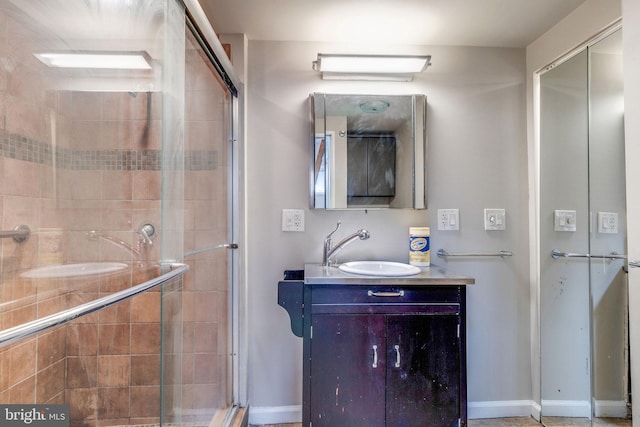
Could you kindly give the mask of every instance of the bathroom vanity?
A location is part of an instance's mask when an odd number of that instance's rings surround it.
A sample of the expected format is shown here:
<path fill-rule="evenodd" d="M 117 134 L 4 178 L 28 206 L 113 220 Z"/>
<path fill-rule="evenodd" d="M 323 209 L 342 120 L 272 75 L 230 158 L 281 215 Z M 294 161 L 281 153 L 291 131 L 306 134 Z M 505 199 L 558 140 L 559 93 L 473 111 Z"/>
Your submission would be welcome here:
<path fill-rule="evenodd" d="M 368 276 L 345 273 L 336 268 L 310 264 L 295 278 L 289 272 L 278 285 L 278 302 L 290 315 L 292 333 L 303 338 L 303 427 L 310 427 L 411 427 L 441 427 L 466 426 L 465 297 L 466 286 L 475 283 L 473 278 L 450 274 L 436 266 L 425 268 L 418 275 L 401 277 Z"/>

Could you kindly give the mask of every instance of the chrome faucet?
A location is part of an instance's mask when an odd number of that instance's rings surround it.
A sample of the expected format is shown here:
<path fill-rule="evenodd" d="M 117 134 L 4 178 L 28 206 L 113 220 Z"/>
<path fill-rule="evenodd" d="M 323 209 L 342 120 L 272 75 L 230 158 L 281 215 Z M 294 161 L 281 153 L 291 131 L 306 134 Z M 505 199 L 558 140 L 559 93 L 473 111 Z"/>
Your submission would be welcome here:
<path fill-rule="evenodd" d="M 336 228 L 332 232 L 328 234 L 324 241 L 323 254 L 323 259 L 322 266 L 329 266 L 335 263 L 332 259 L 333 255 L 357 238 L 364 241 L 370 237 L 370 233 L 365 229 L 360 229 L 343 239 L 333 247 L 332 238 L 333 234 L 341 227 L 341 221 L 338 221 Z"/>

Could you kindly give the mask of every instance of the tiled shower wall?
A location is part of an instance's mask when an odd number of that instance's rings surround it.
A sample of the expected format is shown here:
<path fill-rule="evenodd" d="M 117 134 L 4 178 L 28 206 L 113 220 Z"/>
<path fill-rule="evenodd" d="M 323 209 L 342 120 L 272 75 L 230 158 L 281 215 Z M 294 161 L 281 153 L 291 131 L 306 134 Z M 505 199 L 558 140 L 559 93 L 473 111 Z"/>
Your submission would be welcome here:
<path fill-rule="evenodd" d="M 124 273 L 95 279 L 27 280 L 19 275 L 25 270 L 45 264 L 108 260 L 133 262 L 130 252 L 105 242 L 87 239 L 88 230 L 100 230 L 135 247 L 135 228 L 144 221 L 160 225 L 160 96 L 149 94 L 64 92 L 47 89 L 41 65 L 31 55 L 23 55 L 18 46 L 26 42 L 19 26 L 2 16 L 0 47 L 5 66 L 0 68 L 0 219 L 3 229 L 9 230 L 20 224 L 27 224 L 33 232 L 27 242 L 17 243 L 10 239 L 2 239 L 0 290 L 0 326 L 4 329 L 71 307 L 157 276 L 157 268 L 141 267 L 136 261 Z M 160 292 L 154 290 L 51 331 L 4 348 L 0 353 L 0 401 L 7 403 L 70 403 L 71 426 L 121 425 L 157 422 L 159 418 L 160 382 Z M 158 239 L 148 258 L 158 260 Z"/>
<path fill-rule="evenodd" d="M 86 232 L 97 229 L 135 246 L 135 229 L 143 223 L 161 224 L 161 93 L 114 93 L 58 91 L 50 88 L 50 77 L 35 58 L 22 47 L 37 44 L 39 39 L 25 26 L 0 12 L 0 224 L 5 231 L 25 223 L 33 231 L 28 241 L 19 244 L 10 239 L 0 240 L 0 329 L 4 329 L 146 280 L 157 273 L 134 265 L 126 274 L 101 278 L 93 282 L 34 282 L 20 279 L 20 272 L 38 265 L 90 261 L 133 261 L 129 253 L 104 241 L 89 240 Z M 74 425 L 106 425 L 157 422 L 159 411 L 160 292 L 150 292 L 62 327 L 0 350 L 0 401 L 17 403 L 70 402 Z M 227 109 L 228 99 L 200 51 L 191 43 L 187 53 L 187 87 L 185 133 L 185 252 L 226 242 L 228 224 Z M 183 297 L 184 322 L 182 348 L 171 349 L 180 362 L 179 377 L 167 381 L 180 387 L 179 408 L 185 420 L 201 421 L 210 418 L 212 412 L 229 404 L 229 299 L 226 249 L 198 254 L 185 260 L 193 267 L 185 277 Z M 149 259 L 158 260 L 161 235 L 154 243 Z"/>

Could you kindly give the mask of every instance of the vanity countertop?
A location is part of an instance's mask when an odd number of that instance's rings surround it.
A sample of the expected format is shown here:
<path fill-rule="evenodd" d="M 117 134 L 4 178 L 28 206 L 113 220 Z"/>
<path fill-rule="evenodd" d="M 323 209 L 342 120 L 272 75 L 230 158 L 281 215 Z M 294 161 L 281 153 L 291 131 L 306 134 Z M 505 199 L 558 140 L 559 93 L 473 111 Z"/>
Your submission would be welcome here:
<path fill-rule="evenodd" d="M 414 285 L 418 286 L 431 285 L 470 285 L 475 283 L 475 279 L 471 277 L 452 273 L 439 266 L 422 267 L 420 273 L 415 275 L 398 277 L 374 276 L 355 274 L 344 272 L 336 267 L 324 267 L 320 264 L 305 264 L 304 284 L 327 284 L 370 285 L 374 284 L 395 285 Z"/>

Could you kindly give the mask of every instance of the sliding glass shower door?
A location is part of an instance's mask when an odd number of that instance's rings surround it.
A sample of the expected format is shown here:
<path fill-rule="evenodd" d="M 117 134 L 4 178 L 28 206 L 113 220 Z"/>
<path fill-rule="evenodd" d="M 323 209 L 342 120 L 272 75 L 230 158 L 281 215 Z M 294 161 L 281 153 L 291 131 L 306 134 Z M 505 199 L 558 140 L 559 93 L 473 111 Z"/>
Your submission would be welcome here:
<path fill-rule="evenodd" d="M 233 134 L 237 95 L 214 53 L 205 48 L 218 42 L 213 34 L 205 43 L 192 21 L 198 2 L 187 0 L 0 0 L 0 179 L 0 221 L 6 231 L 23 224 L 31 229 L 28 240 L 3 239 L 0 246 L 0 334 L 13 338 L 16 328 L 39 326 L 22 341 L 0 342 L 0 404 L 33 405 L 65 405 L 70 427 L 159 425 L 223 426 L 234 401 L 233 375 L 236 371 L 233 337 L 235 312 L 234 185 L 235 164 Z M 191 267 L 186 275 L 138 295 L 135 286 L 157 278 L 184 261 Z M 40 328 L 40 320 L 49 316 L 69 322 Z M 106 307 L 103 300 L 123 291 L 134 292 Z M 77 319 L 76 308 L 92 303 Z"/>
<path fill-rule="evenodd" d="M 233 333 L 235 279 L 234 274 L 235 253 L 234 234 L 234 170 L 233 121 L 238 119 L 234 113 L 237 101 L 233 87 L 229 87 L 214 65 L 215 58 L 201 38 L 194 23 L 188 21 L 185 29 L 184 72 L 184 133 L 183 154 L 184 181 L 182 198 L 183 208 L 179 213 L 169 205 L 162 208 L 172 215 L 183 215 L 183 261 L 190 266 L 179 295 L 180 303 L 181 325 L 166 323 L 168 341 L 164 355 L 166 360 L 163 423 L 176 423 L 207 426 L 223 426 L 230 419 L 234 402 L 233 378 L 235 357 Z M 170 313 L 175 309 L 177 294 L 166 293 L 167 321 L 171 321 Z M 175 198 L 167 194 L 164 199 L 168 202 Z M 181 349 L 175 348 L 170 342 L 177 342 Z M 175 187 L 167 185 L 169 192 Z M 165 248 L 169 252 L 176 248 Z"/>

